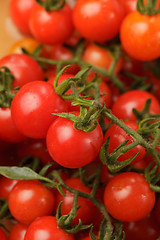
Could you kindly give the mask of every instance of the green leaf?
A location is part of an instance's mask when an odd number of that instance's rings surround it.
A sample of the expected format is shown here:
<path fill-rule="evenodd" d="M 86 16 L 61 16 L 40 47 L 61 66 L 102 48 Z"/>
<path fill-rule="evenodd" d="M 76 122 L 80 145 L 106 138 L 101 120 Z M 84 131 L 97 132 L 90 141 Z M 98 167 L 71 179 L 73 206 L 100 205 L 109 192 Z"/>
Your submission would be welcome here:
<path fill-rule="evenodd" d="M 0 174 L 6 177 L 11 179 L 26 180 L 41 180 L 47 182 L 53 183 L 54 186 L 54 183 L 49 179 L 42 176 L 35 172 L 31 169 L 27 167 L 8 167 L 2 166 L 4 167 L 0 167 Z"/>

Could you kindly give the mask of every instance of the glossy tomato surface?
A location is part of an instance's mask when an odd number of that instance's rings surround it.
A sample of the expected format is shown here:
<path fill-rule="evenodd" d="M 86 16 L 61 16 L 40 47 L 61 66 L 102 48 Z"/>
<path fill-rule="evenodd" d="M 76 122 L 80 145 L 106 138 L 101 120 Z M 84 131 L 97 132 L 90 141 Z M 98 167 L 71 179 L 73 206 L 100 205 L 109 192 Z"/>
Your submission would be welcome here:
<path fill-rule="evenodd" d="M 20 222 L 25 224 L 29 224 L 35 219 L 38 217 L 47 215 L 51 214 L 55 206 L 55 198 L 51 190 L 48 189 L 44 186 L 40 182 L 32 180 L 21 181 L 15 185 L 11 192 L 9 196 L 9 209 L 13 217 Z"/>
<path fill-rule="evenodd" d="M 120 37 L 122 45 L 128 55 L 138 60 L 145 61 L 150 61 L 155 59 L 159 57 L 160 55 L 160 14 L 151 15 L 151 16 L 147 15 L 143 15 L 136 11 L 134 11 L 126 16 L 126 17 L 122 23 L 120 31 Z"/>
<path fill-rule="evenodd" d="M 150 188 L 149 184 L 145 180 L 144 176 L 134 172 L 124 172 L 126 173 L 121 173 L 117 175 L 109 181 L 109 182 L 105 189 L 104 196 L 104 203 L 109 213 L 116 219 L 121 221 L 130 222 L 137 221 L 144 218 L 145 217 L 151 212 L 154 206 L 155 202 L 155 192 L 153 192 Z"/>
<path fill-rule="evenodd" d="M 67 108 L 65 103 L 61 97 L 57 95 L 53 87 L 49 83 L 42 81 L 36 81 L 27 84 L 22 87 L 18 92 L 14 98 L 11 105 L 11 113 L 13 121 L 18 130 L 26 136 L 32 138 L 45 138 L 48 129 L 50 125 L 56 118 L 56 116 L 50 114 L 57 112 L 66 112 Z"/>
<path fill-rule="evenodd" d="M 124 17 L 124 9 L 120 2 L 116 0 L 78 0 L 75 5 L 74 9 L 73 10 L 73 21 L 75 26 L 78 31 L 84 38 L 98 42 L 104 42 L 112 39 L 118 34 L 120 27 L 122 21 Z M 115 27 L 110 27 L 110 26 L 114 26 Z"/>
<path fill-rule="evenodd" d="M 74 240 L 74 236 L 71 234 L 66 233 L 63 229 L 59 228 L 57 224 L 56 217 L 52 216 L 45 216 L 37 219 L 31 223 L 26 233 L 24 240 L 38 240 L 36 239 L 43 240 Z"/>
<path fill-rule="evenodd" d="M 74 127 L 74 123 L 70 120 L 63 118 L 60 117 L 52 123 L 48 130 L 46 138 L 47 144 L 47 146 L 49 153 L 54 160 L 61 165 L 68 168 L 76 168 L 81 167 L 85 165 L 94 160 L 94 158 L 98 155 L 103 142 L 103 135 L 102 130 L 99 124 L 97 126 L 93 131 L 89 132 L 85 132 L 82 130 L 78 130 Z"/>

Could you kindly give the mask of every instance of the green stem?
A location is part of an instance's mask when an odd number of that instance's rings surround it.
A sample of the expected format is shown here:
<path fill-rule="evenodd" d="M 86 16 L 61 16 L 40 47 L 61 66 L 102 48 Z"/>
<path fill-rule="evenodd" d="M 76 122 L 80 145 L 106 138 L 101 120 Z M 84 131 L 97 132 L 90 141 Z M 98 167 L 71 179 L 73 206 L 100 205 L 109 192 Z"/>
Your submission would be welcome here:
<path fill-rule="evenodd" d="M 109 78 L 113 83 L 114 85 L 118 87 L 118 88 L 121 92 L 125 92 L 126 91 L 126 87 L 125 86 L 113 72 L 112 74 L 112 71 L 106 69 L 93 65 L 91 65 L 85 62 L 77 57 L 71 58 L 73 59 L 61 60 L 56 60 L 48 59 L 40 57 L 34 57 L 36 61 L 38 61 L 40 63 L 46 63 L 51 65 L 55 65 L 60 64 L 61 66 L 65 65 L 74 64 L 80 65 L 82 67 L 87 66 L 91 66 L 94 71 L 104 76 Z M 113 67 L 114 69 L 114 64 Z"/>

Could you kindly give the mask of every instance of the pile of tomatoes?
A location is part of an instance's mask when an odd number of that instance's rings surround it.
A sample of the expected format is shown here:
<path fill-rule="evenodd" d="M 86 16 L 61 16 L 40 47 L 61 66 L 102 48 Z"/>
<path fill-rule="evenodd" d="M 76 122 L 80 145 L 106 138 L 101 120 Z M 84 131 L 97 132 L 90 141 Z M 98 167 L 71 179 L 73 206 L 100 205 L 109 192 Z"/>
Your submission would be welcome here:
<path fill-rule="evenodd" d="M 160 129 L 160 73 L 159 69 L 160 45 L 160 11 L 159 0 L 79 0 L 75 1 L 55 0 L 11 0 L 9 7 L 10 16 L 15 26 L 24 37 L 12 45 L 4 57 L 0 59 L 0 225 L 0 240 L 124 240 L 160 240 L 160 170 Z"/>

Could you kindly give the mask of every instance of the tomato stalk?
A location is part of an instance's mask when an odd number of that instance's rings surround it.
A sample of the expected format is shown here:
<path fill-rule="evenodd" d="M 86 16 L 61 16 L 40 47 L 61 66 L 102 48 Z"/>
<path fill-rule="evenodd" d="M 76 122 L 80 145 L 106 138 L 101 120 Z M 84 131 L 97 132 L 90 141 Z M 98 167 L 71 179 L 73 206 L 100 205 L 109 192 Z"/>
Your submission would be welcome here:
<path fill-rule="evenodd" d="M 48 11 L 58 10 L 64 7 L 65 3 L 65 0 L 44 0 L 46 1 L 40 0 L 36 0 L 37 3 L 44 7 L 45 10 Z"/>
<path fill-rule="evenodd" d="M 117 77 L 113 70 L 114 70 L 115 67 L 119 57 L 119 51 L 116 58 L 113 60 L 116 62 L 111 65 L 111 71 L 109 68 L 109 70 L 87 63 L 81 59 L 80 60 L 79 55 L 81 55 L 81 48 L 78 53 L 72 59 L 62 60 L 56 60 L 48 59 L 40 57 L 38 57 L 34 56 L 34 59 L 40 63 L 46 63 L 52 65 L 61 66 L 73 64 L 76 64 L 82 67 L 82 68 L 86 67 L 90 67 L 91 68 L 97 73 L 101 74 L 101 75 L 109 78 L 113 83 L 122 93 L 126 91 L 126 88 L 122 81 Z"/>
<path fill-rule="evenodd" d="M 160 13 L 160 7 L 157 8 L 157 5 L 158 1 L 156 0 L 147 0 L 147 3 L 145 4 L 144 0 L 138 0 L 137 3 L 137 11 L 141 13 L 141 14 L 148 15 L 154 15 Z"/>
<path fill-rule="evenodd" d="M 13 99 L 18 89 L 19 88 L 13 89 L 12 84 L 12 83 L 14 79 L 14 77 L 11 73 L 10 70 L 6 67 L 0 67 L 0 106 L 3 107 L 10 107 L 11 103 L 11 102 Z"/>

